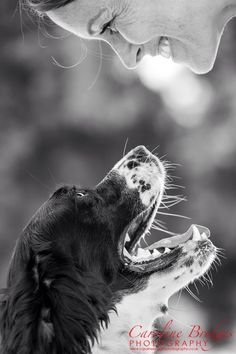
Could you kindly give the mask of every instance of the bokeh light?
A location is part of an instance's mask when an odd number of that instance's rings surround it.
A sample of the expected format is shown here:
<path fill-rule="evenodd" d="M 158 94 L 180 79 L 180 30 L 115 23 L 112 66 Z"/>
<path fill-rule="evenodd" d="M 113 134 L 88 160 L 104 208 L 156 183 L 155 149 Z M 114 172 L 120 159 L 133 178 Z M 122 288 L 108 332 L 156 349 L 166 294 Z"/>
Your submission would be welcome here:
<path fill-rule="evenodd" d="M 227 259 L 222 259 L 222 265 L 217 272 L 213 271 L 213 288 L 199 287 L 199 296 L 203 301 L 200 305 L 185 292 L 181 295 L 180 308 L 175 304 L 176 312 L 169 313 L 186 324 L 198 321 L 211 330 L 222 318 L 228 318 L 228 328 L 235 332 L 236 294 L 235 276 L 236 262 L 235 232 L 236 198 L 236 98 L 236 26 L 234 21 L 225 34 L 214 70 L 208 75 L 196 76 L 187 69 L 161 57 L 146 57 L 137 70 L 127 71 L 105 44 L 101 52 L 96 41 L 86 42 L 87 51 L 76 36 L 61 36 L 59 40 L 43 34 L 29 15 L 22 13 L 23 19 L 22 24 L 15 10 L 16 0 L 2 0 L 0 15 L 0 42 L 1 46 L 0 65 L 0 256 L 0 288 L 5 286 L 8 265 L 16 241 L 22 229 L 37 208 L 43 203 L 58 184 L 69 183 L 92 187 L 100 181 L 124 152 L 141 143 L 180 167 L 168 172 L 174 176 L 173 183 L 182 185 L 186 189 L 174 189 L 168 192 L 185 195 L 189 201 L 175 206 L 166 212 L 189 216 L 191 220 L 168 216 L 159 216 L 171 231 L 184 232 L 191 223 L 203 224 L 211 229 L 213 242 L 225 250 Z M 214 353 L 235 353 L 235 334 L 231 341 L 215 343 Z M 58 28 L 39 21 L 44 33 L 57 34 Z M 66 70 L 55 64 L 55 61 L 71 68 Z M 81 57 L 85 59 L 78 65 L 74 65 Z M 187 313 L 182 316 L 182 309 Z"/>
<path fill-rule="evenodd" d="M 212 93 L 211 87 L 205 79 L 200 80 L 188 69 L 180 64 L 176 64 L 172 61 L 159 56 L 155 57 L 147 56 L 138 68 L 138 74 L 142 82 L 145 86 L 161 95 L 173 119 L 180 125 L 190 128 L 202 123 L 205 116 L 204 114 L 211 103 Z"/>

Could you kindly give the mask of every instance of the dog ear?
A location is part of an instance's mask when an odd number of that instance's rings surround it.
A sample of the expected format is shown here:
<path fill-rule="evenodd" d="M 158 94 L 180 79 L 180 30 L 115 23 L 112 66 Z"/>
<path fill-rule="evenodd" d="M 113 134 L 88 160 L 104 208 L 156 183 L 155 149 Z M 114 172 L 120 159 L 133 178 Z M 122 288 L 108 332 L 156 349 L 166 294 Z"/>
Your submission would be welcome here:
<path fill-rule="evenodd" d="M 43 287 L 44 301 L 43 309 L 47 314 L 47 325 L 51 324 L 53 335 L 52 341 L 56 344 L 56 352 L 74 354 L 91 353 L 91 347 L 97 339 L 97 335 L 100 329 L 100 324 L 104 322 L 106 326 L 108 322 L 108 314 L 111 295 L 104 283 L 98 281 L 94 275 L 89 273 L 75 265 L 72 258 L 53 247 L 53 251 L 49 254 L 41 255 L 39 259 L 38 267 L 40 282 L 40 288 Z M 45 328 L 45 318 L 41 322 Z M 68 351 L 68 342 L 70 348 Z"/>
<path fill-rule="evenodd" d="M 52 249 L 40 247 L 40 252 L 36 255 L 30 250 L 29 243 L 22 238 L 18 243 L 14 253 L 10 268 L 7 287 L 4 291 L 0 306 L 1 318 L 0 328 L 2 337 L 2 354 L 30 354 L 34 353 L 41 354 L 45 353 L 58 354 L 83 354 L 91 352 L 91 347 L 97 338 L 101 323 L 107 325 L 108 321 L 108 312 L 111 308 L 110 304 L 111 298 L 108 288 L 97 280 L 93 274 L 89 274 L 75 266 L 73 260 L 68 256 L 52 247 Z"/>
<path fill-rule="evenodd" d="M 17 353 L 21 354 L 30 352 L 27 347 L 28 343 L 27 342 L 30 335 L 29 333 L 29 325 L 32 317 L 31 300 L 30 294 L 33 292 L 33 282 L 28 275 L 27 268 L 30 258 L 28 242 L 22 239 L 17 242 L 13 255 L 8 276 L 7 284 L 7 288 L 2 290 L 2 297 L 0 303 L 0 328 L 2 343 L 1 353 Z"/>

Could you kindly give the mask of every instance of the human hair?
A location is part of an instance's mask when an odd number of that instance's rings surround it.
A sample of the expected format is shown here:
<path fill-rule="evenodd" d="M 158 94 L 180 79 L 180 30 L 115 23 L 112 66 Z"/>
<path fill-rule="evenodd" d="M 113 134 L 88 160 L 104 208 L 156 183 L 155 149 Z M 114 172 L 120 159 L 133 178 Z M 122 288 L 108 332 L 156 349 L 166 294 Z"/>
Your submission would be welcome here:
<path fill-rule="evenodd" d="M 37 12 L 44 13 L 44 12 L 59 8 L 66 5 L 70 3 L 75 0 L 20 0 L 24 6 L 27 6 L 31 8 L 35 11 Z"/>

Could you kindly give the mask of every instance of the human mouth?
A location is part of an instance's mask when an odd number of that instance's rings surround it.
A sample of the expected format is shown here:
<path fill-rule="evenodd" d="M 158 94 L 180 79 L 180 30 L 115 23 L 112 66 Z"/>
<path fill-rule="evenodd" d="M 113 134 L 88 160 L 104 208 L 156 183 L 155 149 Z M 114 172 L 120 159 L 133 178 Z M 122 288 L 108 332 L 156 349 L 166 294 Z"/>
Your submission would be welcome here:
<path fill-rule="evenodd" d="M 158 54 L 168 59 L 172 57 L 172 53 L 169 40 L 167 37 L 161 37 L 158 45 Z"/>

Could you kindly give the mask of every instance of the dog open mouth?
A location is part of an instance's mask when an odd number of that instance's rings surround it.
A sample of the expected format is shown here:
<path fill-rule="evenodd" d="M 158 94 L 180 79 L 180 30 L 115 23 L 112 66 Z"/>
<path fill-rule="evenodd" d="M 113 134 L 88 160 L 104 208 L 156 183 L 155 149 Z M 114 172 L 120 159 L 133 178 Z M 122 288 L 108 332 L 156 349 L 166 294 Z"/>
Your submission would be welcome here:
<path fill-rule="evenodd" d="M 142 210 L 132 219 L 123 232 L 120 238 L 119 247 L 119 252 L 121 259 L 126 267 L 137 272 L 142 272 L 161 271 L 174 266 L 184 253 L 184 247 L 190 243 L 194 244 L 198 241 L 207 241 L 199 245 L 200 248 L 212 243 L 208 240 L 210 236 L 210 231 L 205 227 L 197 225 L 192 225 L 184 234 L 174 234 L 171 237 L 153 240 L 153 237 L 149 237 L 151 228 L 155 225 L 155 218 L 162 201 L 165 188 L 166 172 L 164 164 L 144 146 L 138 146 L 126 155 L 115 166 L 116 172 L 125 180 L 128 190 L 136 190 L 139 200 L 143 206 Z"/>
<path fill-rule="evenodd" d="M 191 225 L 189 229 L 185 233 L 165 238 L 159 239 L 151 243 L 150 242 L 150 230 L 158 209 L 158 204 L 156 200 L 152 206 L 137 216 L 130 224 L 125 233 L 122 247 L 123 251 L 122 258 L 125 263 L 130 269 L 141 272 L 156 271 L 161 271 L 170 267 L 176 262 L 181 252 L 182 248 L 189 240 L 198 241 L 207 240 L 210 236 L 210 232 L 208 228 L 198 225 Z M 147 246 L 144 248 L 140 245 L 142 238 Z"/>

